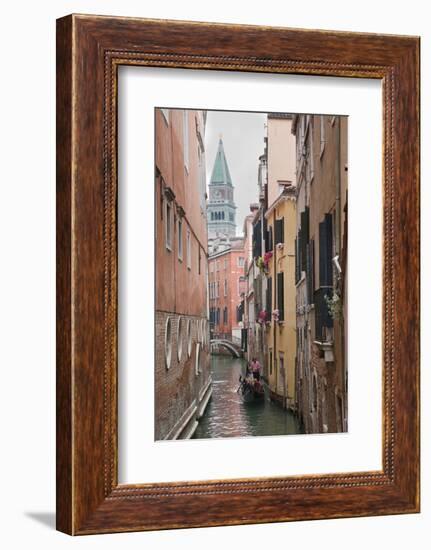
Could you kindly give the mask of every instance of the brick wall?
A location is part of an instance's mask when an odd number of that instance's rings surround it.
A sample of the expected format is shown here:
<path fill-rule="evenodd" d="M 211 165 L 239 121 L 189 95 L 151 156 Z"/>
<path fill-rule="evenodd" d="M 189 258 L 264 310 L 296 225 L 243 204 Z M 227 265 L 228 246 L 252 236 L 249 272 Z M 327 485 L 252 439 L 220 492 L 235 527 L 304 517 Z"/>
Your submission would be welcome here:
<path fill-rule="evenodd" d="M 207 321 L 205 317 L 189 316 L 180 316 L 178 314 L 156 311 L 155 370 L 155 439 L 159 440 L 173 434 L 180 425 L 183 416 L 194 402 L 198 405 L 203 396 L 202 391 L 208 383 L 210 375 L 209 337 Z M 170 368 L 166 367 L 165 340 L 166 325 L 168 316 L 171 320 L 171 336 L 172 347 Z M 178 357 L 178 322 L 181 317 L 183 325 L 182 336 L 182 356 L 179 362 Z M 191 355 L 188 354 L 187 325 L 189 320 L 191 324 Z M 197 343 L 200 347 L 199 374 L 196 374 L 196 365 Z M 202 331 L 199 324 L 205 326 Z"/>

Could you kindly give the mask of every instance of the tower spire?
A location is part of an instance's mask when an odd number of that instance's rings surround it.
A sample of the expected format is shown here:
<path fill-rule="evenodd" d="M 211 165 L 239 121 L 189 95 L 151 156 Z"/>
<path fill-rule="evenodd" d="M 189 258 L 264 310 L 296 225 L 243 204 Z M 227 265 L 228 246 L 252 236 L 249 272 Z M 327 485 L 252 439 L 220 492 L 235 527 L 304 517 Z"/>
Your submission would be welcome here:
<path fill-rule="evenodd" d="M 220 133 L 218 145 L 210 180 L 209 187 L 209 198 L 207 210 L 208 236 L 210 240 L 219 237 L 225 237 L 228 239 L 236 235 L 236 206 L 234 202 L 234 190 L 230 173 L 224 149 L 223 140 Z"/>
<path fill-rule="evenodd" d="M 225 154 L 224 149 L 223 141 L 221 135 L 220 136 L 217 151 L 214 164 L 210 181 L 210 184 L 226 184 L 232 186 L 232 182 L 230 173 Z"/>

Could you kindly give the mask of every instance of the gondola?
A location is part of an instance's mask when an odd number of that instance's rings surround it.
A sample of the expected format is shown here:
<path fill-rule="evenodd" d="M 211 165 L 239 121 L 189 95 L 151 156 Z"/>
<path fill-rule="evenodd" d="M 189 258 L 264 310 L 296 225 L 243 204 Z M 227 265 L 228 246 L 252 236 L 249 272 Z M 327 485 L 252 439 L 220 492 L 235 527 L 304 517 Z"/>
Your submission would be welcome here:
<path fill-rule="evenodd" d="M 263 403 L 265 394 L 263 385 L 261 381 L 257 379 L 249 377 L 247 378 L 240 376 L 239 380 L 240 384 L 238 390 L 242 398 L 244 403 Z"/>

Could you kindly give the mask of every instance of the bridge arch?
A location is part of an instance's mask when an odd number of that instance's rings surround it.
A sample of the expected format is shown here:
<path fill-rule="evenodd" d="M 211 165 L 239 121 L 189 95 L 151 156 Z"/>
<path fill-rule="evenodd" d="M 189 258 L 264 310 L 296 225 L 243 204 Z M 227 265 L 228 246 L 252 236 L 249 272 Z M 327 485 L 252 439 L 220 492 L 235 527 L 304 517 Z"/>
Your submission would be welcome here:
<path fill-rule="evenodd" d="M 215 345 L 225 347 L 234 357 L 238 358 L 242 357 L 242 350 L 237 346 L 228 340 L 217 339 L 213 339 L 210 341 L 211 347 Z"/>

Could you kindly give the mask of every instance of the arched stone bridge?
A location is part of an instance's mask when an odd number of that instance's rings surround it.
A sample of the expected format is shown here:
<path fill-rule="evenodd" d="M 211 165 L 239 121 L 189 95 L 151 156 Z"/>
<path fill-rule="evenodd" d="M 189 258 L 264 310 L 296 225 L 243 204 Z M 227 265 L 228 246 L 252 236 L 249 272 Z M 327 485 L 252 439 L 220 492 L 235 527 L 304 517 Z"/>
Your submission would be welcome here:
<path fill-rule="evenodd" d="M 210 342 L 211 347 L 216 346 L 221 346 L 227 349 L 232 355 L 233 356 L 237 358 L 243 357 L 243 352 L 240 346 L 231 342 L 231 341 L 223 339 L 211 339 Z"/>

